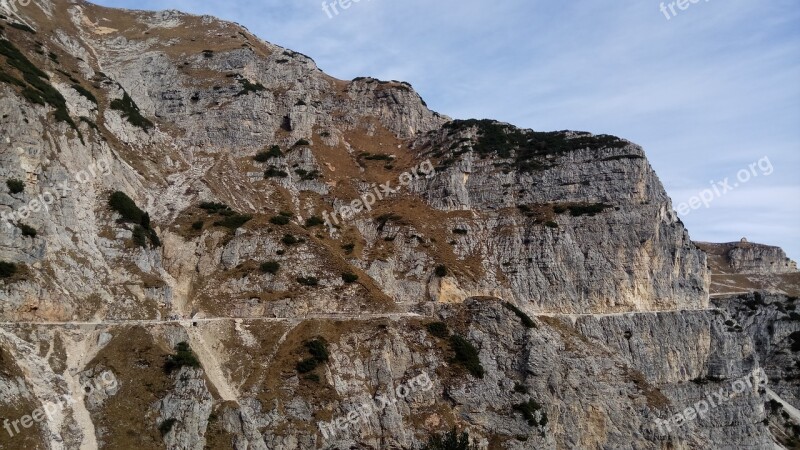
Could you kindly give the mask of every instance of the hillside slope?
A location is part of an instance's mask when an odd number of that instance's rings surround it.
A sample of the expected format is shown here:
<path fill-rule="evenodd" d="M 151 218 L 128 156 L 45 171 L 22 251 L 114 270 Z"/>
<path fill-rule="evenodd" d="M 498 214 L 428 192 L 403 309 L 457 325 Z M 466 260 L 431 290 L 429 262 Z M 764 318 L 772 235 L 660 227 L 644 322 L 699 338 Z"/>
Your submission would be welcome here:
<path fill-rule="evenodd" d="M 737 379 L 761 373 L 751 337 L 726 325 L 725 313 L 710 307 L 707 256 L 693 244 L 640 146 L 620 138 L 572 131 L 542 132 L 486 120 L 454 120 L 432 111 L 408 83 L 361 78 L 346 82 L 327 76 L 305 55 L 259 40 L 240 25 L 169 11 L 155 13 L 104 8 L 80 1 L 40 0 L 14 14 L 5 2 L 0 45 L 0 179 L 9 182 L 0 192 L 0 270 L 0 386 L 0 418 L 14 420 L 40 406 L 62 405 L 21 433 L 0 433 L 0 448 L 165 448 L 198 449 L 417 448 L 433 433 L 464 427 L 483 448 L 773 448 L 774 437 L 766 423 L 766 392 L 757 386 L 666 434 L 656 425 Z M 111 374 L 112 386 L 81 388 Z"/>

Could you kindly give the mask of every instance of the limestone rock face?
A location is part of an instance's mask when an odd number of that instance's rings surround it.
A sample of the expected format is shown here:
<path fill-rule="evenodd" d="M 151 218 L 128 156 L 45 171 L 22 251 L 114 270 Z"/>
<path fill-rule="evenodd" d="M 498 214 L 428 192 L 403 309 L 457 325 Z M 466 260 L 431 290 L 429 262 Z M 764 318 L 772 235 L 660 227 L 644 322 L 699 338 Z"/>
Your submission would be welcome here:
<path fill-rule="evenodd" d="M 49 405 L 64 405 L 15 436 L 0 435 L 0 448 L 139 448 L 201 449 L 420 448 L 433 433 L 464 428 L 481 448 L 758 449 L 790 444 L 792 425 L 776 411 L 771 394 L 799 407 L 790 358 L 773 350 L 791 348 L 791 313 L 763 312 L 748 322 L 734 304 L 709 304 L 709 286 L 760 287 L 759 280 L 718 279 L 718 257 L 692 243 L 642 148 L 621 138 L 572 131 L 541 132 L 492 121 L 456 121 L 430 110 L 408 83 L 365 78 L 342 82 L 323 73 L 308 56 L 262 41 L 236 24 L 181 13 L 118 10 L 65 0 L 37 0 L 14 16 L 4 2 L 0 46 L 0 179 L 23 181 L 23 190 L 0 188 L 0 417 L 15 420 Z M 795 269 L 780 251 L 748 246 L 730 254 L 730 266 L 744 273 L 782 273 L 784 283 L 763 285 L 788 297 Z M 782 380 L 773 391 L 755 384 L 682 425 L 671 419 L 710 395 L 763 371 Z M 106 376 L 114 380 L 113 388 L 87 392 L 84 386 Z"/>

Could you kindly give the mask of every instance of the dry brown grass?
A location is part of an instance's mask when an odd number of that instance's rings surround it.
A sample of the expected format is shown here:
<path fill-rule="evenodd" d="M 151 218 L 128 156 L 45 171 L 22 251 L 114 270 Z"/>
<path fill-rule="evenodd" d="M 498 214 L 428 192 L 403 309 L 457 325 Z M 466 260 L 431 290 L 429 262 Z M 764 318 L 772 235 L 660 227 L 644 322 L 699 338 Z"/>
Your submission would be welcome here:
<path fill-rule="evenodd" d="M 97 429 L 104 429 L 113 439 L 107 441 L 107 448 L 123 450 L 136 449 L 163 449 L 164 445 L 158 430 L 158 418 L 152 410 L 152 405 L 162 399 L 173 384 L 172 380 L 164 373 L 163 366 L 166 356 L 172 352 L 163 344 L 156 341 L 148 330 L 141 327 L 117 328 L 112 339 L 91 362 L 87 367 L 93 367 L 99 364 L 112 370 L 117 377 L 120 388 L 117 394 L 110 397 L 100 409 L 92 412 L 92 419 Z"/>

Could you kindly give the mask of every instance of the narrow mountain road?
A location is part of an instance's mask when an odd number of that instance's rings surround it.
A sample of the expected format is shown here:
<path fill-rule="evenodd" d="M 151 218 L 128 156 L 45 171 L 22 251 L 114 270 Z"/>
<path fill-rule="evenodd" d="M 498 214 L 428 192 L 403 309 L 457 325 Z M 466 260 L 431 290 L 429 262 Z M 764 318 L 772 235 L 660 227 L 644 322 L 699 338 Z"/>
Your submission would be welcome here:
<path fill-rule="evenodd" d="M 234 321 L 252 321 L 281 322 L 303 320 L 328 320 L 351 321 L 366 321 L 386 318 L 391 319 L 418 318 L 425 317 L 415 313 L 370 313 L 368 314 L 309 314 L 305 316 L 291 317 L 220 317 L 184 319 L 150 320 L 121 320 L 75 321 L 6 321 L 0 322 L 0 326 L 30 325 L 41 326 L 90 326 L 113 325 L 151 325 L 168 324 L 191 325 L 195 323 L 204 323 Z"/>

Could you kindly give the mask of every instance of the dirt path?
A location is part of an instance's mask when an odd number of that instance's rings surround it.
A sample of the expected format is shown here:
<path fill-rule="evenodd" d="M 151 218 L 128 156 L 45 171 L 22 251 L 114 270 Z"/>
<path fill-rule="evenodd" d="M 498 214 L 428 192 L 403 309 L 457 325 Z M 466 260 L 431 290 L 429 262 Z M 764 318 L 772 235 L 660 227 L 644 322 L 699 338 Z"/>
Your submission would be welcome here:
<path fill-rule="evenodd" d="M 182 324 L 186 330 L 189 337 L 189 343 L 192 350 L 197 356 L 200 361 L 202 367 L 209 379 L 216 389 L 222 399 L 228 401 L 238 402 L 239 395 L 236 389 L 232 385 L 224 374 L 221 365 L 211 349 L 210 350 L 201 332 L 198 328 Z"/>

